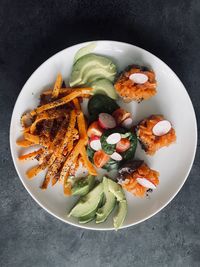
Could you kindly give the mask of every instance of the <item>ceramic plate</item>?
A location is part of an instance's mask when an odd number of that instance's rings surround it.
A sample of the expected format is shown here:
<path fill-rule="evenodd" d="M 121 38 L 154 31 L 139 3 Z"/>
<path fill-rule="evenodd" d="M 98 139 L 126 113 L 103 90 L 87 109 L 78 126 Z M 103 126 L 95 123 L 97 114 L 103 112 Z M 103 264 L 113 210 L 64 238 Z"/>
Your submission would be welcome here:
<path fill-rule="evenodd" d="M 173 71 L 162 61 L 152 54 L 140 48 L 130 44 L 112 41 L 96 41 L 95 53 L 111 57 L 117 65 L 119 71 L 124 69 L 127 65 L 135 63 L 141 65 L 149 66 L 155 71 L 158 84 L 157 95 L 149 100 L 138 104 L 134 102 L 126 104 L 119 101 L 119 104 L 131 112 L 135 123 L 152 114 L 163 114 L 173 125 L 176 131 L 177 137 L 177 142 L 169 147 L 161 149 L 153 156 L 147 156 L 141 149 L 139 144 L 136 153 L 136 157 L 144 160 L 148 163 L 150 167 L 160 172 L 160 183 L 156 190 L 151 194 L 149 198 L 139 199 L 126 192 L 128 203 L 128 213 L 125 221 L 123 227 L 126 227 L 137 224 L 149 218 L 157 213 L 171 201 L 183 185 L 187 177 L 192 166 L 195 154 L 197 142 L 197 130 L 195 114 L 191 101 L 182 83 Z M 26 170 L 38 162 L 34 161 L 22 163 L 18 161 L 18 157 L 24 149 L 20 148 L 16 145 L 16 141 L 21 135 L 20 117 L 24 112 L 36 107 L 38 103 L 40 94 L 43 90 L 52 86 L 56 78 L 57 73 L 61 72 L 67 85 L 68 83 L 75 53 L 82 47 L 89 43 L 83 43 L 68 48 L 56 54 L 43 63 L 30 77 L 22 89 L 15 104 L 11 121 L 10 132 L 10 143 L 13 161 L 18 174 L 24 186 L 37 203 L 54 216 L 63 221 L 80 227 L 99 230 L 108 230 L 113 229 L 112 216 L 104 223 L 100 224 L 93 222 L 83 225 L 79 225 L 76 219 L 67 217 L 67 213 L 71 208 L 75 200 L 73 197 L 64 197 L 62 185 L 58 183 L 53 187 L 50 185 L 46 191 L 42 191 L 40 188 L 45 172 L 41 173 L 38 177 L 28 180 L 25 175 Z"/>

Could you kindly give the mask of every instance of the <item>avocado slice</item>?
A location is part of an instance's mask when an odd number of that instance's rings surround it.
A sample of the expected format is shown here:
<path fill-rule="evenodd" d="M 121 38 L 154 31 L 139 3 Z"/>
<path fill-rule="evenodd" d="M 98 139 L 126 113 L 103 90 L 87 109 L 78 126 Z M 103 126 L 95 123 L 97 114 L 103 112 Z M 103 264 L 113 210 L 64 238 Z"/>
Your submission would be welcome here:
<path fill-rule="evenodd" d="M 108 179 L 108 188 L 110 192 L 114 194 L 117 199 L 118 202 L 125 201 L 126 201 L 126 198 L 123 190 L 121 186 L 117 183 L 110 179 Z"/>
<path fill-rule="evenodd" d="M 105 203 L 102 207 L 97 210 L 96 215 L 96 223 L 101 223 L 105 221 L 114 208 L 116 203 L 116 199 L 114 194 L 109 191 L 108 184 L 108 178 L 104 177 L 103 180 L 103 187 L 105 198 Z"/>
<path fill-rule="evenodd" d="M 95 176 L 89 175 L 88 176 L 80 179 L 75 182 L 72 188 L 72 195 L 78 195 L 82 196 L 87 194 L 93 187 L 95 182 Z"/>
<path fill-rule="evenodd" d="M 87 223 L 91 221 L 95 218 L 97 209 L 102 206 L 104 199 L 104 194 L 102 194 L 101 199 L 96 210 L 93 211 L 87 215 L 84 216 L 79 218 L 79 223 L 83 224 Z"/>
<path fill-rule="evenodd" d="M 110 71 L 101 67 L 97 68 L 97 67 L 93 69 L 89 68 L 91 69 L 85 71 L 83 76 L 82 81 L 79 85 L 82 85 L 90 83 L 98 79 L 106 78 L 107 79 L 111 81 L 112 82 L 113 82 L 115 77 L 115 73 L 111 72 L 110 74 Z"/>
<path fill-rule="evenodd" d="M 83 47 L 78 50 L 74 57 L 74 62 L 75 62 L 80 58 L 86 55 L 87 54 L 91 53 L 96 47 L 97 46 L 96 42 L 91 42 L 93 43 L 90 43 L 86 46 Z"/>
<path fill-rule="evenodd" d="M 123 200 L 119 202 L 118 207 L 118 211 L 114 218 L 113 219 L 114 226 L 116 230 L 120 228 L 122 225 L 126 216 L 127 212 L 127 201 L 125 200 Z"/>
<path fill-rule="evenodd" d="M 79 222 L 80 224 L 84 224 L 89 222 L 93 220 L 94 219 L 96 214 L 96 210 L 93 211 L 87 215 L 83 216 L 79 218 Z"/>
<path fill-rule="evenodd" d="M 117 72 L 116 67 L 116 66 L 110 59 L 106 57 L 93 54 L 86 54 L 77 60 L 73 66 L 70 81 L 70 86 L 84 85 L 85 84 L 89 82 L 91 82 L 98 78 L 107 78 L 111 80 L 114 80 L 114 78 Z"/>
<path fill-rule="evenodd" d="M 70 212 L 68 216 L 79 217 L 77 218 L 82 217 L 89 214 L 93 211 L 96 210 L 102 197 L 103 191 L 103 185 L 104 184 L 100 183 L 86 195 L 79 200 L 78 202 Z"/>
<path fill-rule="evenodd" d="M 119 97 L 118 96 L 113 85 L 111 81 L 107 79 L 99 79 L 94 81 L 88 86 L 91 86 L 94 90 L 93 89 L 94 94 L 105 94 L 109 96 L 111 98 L 115 100 Z"/>

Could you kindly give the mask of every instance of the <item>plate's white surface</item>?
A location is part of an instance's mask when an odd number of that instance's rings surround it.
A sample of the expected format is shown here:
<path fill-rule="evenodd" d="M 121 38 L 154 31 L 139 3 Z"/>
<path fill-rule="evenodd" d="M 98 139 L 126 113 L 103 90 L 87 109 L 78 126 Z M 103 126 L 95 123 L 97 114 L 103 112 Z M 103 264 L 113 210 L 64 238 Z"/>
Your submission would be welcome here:
<path fill-rule="evenodd" d="M 134 123 L 152 114 L 162 114 L 172 123 L 175 128 L 177 136 L 177 143 L 168 148 L 164 148 L 157 152 L 155 156 L 146 156 L 138 144 L 136 157 L 143 159 L 148 163 L 150 167 L 160 172 L 160 184 L 156 190 L 151 194 L 150 199 L 139 199 L 127 193 L 128 207 L 128 214 L 123 227 L 125 227 L 136 224 L 154 215 L 170 202 L 183 185 L 191 168 L 195 155 L 197 139 L 197 131 L 195 114 L 189 97 L 182 83 L 171 69 L 163 62 L 155 56 L 148 52 L 138 47 L 128 44 L 111 41 L 97 41 L 97 46 L 94 52 L 111 57 L 116 63 L 120 71 L 128 65 L 133 63 L 150 66 L 155 70 L 158 86 L 158 92 L 156 96 L 149 100 L 139 104 L 135 103 L 125 104 L 121 103 L 119 104 L 132 112 Z M 21 135 L 20 117 L 25 112 L 37 106 L 41 91 L 53 84 L 56 78 L 57 73 L 61 72 L 67 85 L 70 74 L 74 56 L 78 49 L 86 45 L 88 43 L 82 43 L 63 50 L 52 57 L 42 64 L 31 76 L 24 86 L 16 102 L 12 117 L 10 131 L 10 141 L 11 151 L 14 163 L 19 176 L 25 187 L 34 199 L 45 209 L 50 213 L 65 222 L 78 226 L 91 229 L 104 230 L 113 229 L 112 220 L 112 215 L 104 224 L 96 224 L 93 222 L 83 225 L 79 225 L 76 219 L 66 217 L 66 215 L 74 203 L 74 198 L 65 197 L 62 189 L 62 185 L 58 184 L 53 187 L 49 186 L 48 190 L 42 191 L 40 186 L 44 176 L 44 173 L 31 180 L 26 180 L 25 173 L 29 167 L 38 164 L 34 161 L 22 163 L 17 160 L 19 154 L 25 149 L 17 147 L 15 142 Z"/>

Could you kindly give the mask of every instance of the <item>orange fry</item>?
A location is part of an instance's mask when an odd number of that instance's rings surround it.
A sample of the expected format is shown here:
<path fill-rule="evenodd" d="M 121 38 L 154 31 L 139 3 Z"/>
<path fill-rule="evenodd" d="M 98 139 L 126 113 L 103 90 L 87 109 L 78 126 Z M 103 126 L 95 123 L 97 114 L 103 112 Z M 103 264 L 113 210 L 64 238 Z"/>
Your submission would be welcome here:
<path fill-rule="evenodd" d="M 82 88 L 83 89 L 78 92 L 79 91 L 75 91 L 68 95 L 62 98 L 49 103 L 41 106 L 30 112 L 31 116 L 37 115 L 38 114 L 46 110 L 48 110 L 65 104 L 71 101 L 75 98 L 84 94 L 90 94 L 91 92 L 91 90 Z"/>
<path fill-rule="evenodd" d="M 42 165 L 38 165 L 30 169 L 26 172 L 26 174 L 29 179 L 33 178 L 33 177 L 38 175 L 39 173 L 45 169 L 46 169 L 47 165 L 47 162 L 44 163 L 40 164 Z"/>
<path fill-rule="evenodd" d="M 39 150 L 31 152 L 27 154 L 20 156 L 19 159 L 20 161 L 34 159 L 36 156 L 41 154 L 42 152 L 43 154 L 43 150 L 41 147 Z"/>
<path fill-rule="evenodd" d="M 60 147 L 59 146 L 59 150 L 58 148 L 55 153 L 56 153 L 56 156 L 58 156 L 62 154 L 64 149 L 67 145 L 67 143 L 68 143 L 71 138 L 72 140 L 73 135 L 73 131 L 75 127 L 76 122 L 76 118 L 77 116 L 75 110 L 72 110 L 70 114 L 70 118 L 69 125 L 67 129 L 67 131 Z"/>
<path fill-rule="evenodd" d="M 30 134 L 28 133 L 24 133 L 24 138 L 29 141 L 35 144 L 40 144 L 40 140 L 39 136 Z"/>
<path fill-rule="evenodd" d="M 81 139 L 80 139 L 74 148 L 71 153 L 67 158 L 62 168 L 59 181 L 64 181 L 65 177 L 67 174 L 69 170 L 69 169 L 73 164 L 75 159 L 79 154 L 82 149 L 83 149 L 85 140 Z"/>
<path fill-rule="evenodd" d="M 85 140 L 85 146 L 87 143 L 88 139 L 87 135 L 86 126 L 84 115 L 82 111 L 80 111 L 78 117 L 77 116 L 78 126 L 80 135 L 80 139 L 81 138 Z"/>
<path fill-rule="evenodd" d="M 82 88 L 60 88 L 59 93 L 60 94 L 69 94 L 76 91 L 78 92 L 84 90 L 82 89 L 89 90 L 93 90 L 89 87 L 86 87 Z M 42 95 L 51 95 L 53 91 L 53 89 L 49 89 L 43 92 L 42 91 Z M 85 94 L 84 95 L 85 97 Z"/>
<path fill-rule="evenodd" d="M 63 76 L 59 73 L 57 76 L 57 77 L 52 93 L 52 97 L 53 99 L 58 97 L 60 88 L 61 88 L 63 80 L 62 77 Z"/>
<path fill-rule="evenodd" d="M 71 190 L 72 186 L 70 182 L 67 182 L 68 175 L 66 175 L 65 178 L 63 186 L 64 194 L 70 196 L 71 194 Z"/>
<path fill-rule="evenodd" d="M 97 173 L 94 167 L 90 161 L 89 161 L 85 147 L 85 146 L 81 149 L 80 153 L 82 156 L 84 164 L 90 174 L 96 176 L 97 174 Z"/>
<path fill-rule="evenodd" d="M 19 146 L 24 147 L 29 147 L 35 145 L 35 144 L 27 140 L 19 140 L 17 142 L 16 140 L 16 144 Z"/>

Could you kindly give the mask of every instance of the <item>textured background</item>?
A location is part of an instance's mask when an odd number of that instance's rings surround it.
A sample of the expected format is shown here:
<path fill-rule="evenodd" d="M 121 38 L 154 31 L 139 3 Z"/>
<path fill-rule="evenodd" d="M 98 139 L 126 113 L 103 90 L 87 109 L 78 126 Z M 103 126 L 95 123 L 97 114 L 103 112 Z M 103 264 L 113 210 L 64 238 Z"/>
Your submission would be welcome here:
<path fill-rule="evenodd" d="M 185 85 L 191 98 L 198 118 L 200 111 L 200 93 L 199 89 L 200 79 L 200 0 L 173 0 L 163 1 L 159 0 L 145 1 L 126 0 L 98 1 L 94 0 L 64 1 L 32 1 L 26 0 L 22 1 L 0 0 L 0 120 L 1 124 L 0 133 L 0 241 L 0 266 L 26 266 L 51 267 L 55 266 L 96 267 L 121 266 L 126 267 L 133 266 L 137 267 L 144 266 L 179 266 L 186 267 L 200 266 L 200 192 L 200 152 L 198 148 L 193 168 L 186 183 L 181 191 L 173 201 L 161 212 L 142 224 L 117 232 L 98 232 L 82 230 L 63 223 L 48 214 L 38 206 L 25 190 L 18 177 L 13 165 L 9 149 L 9 124 L 14 103 L 23 85 L 33 71 L 45 60 L 60 50 L 77 43 L 89 40 L 105 39 L 116 40 L 132 43 L 148 50 L 164 60 L 177 74 Z"/>

